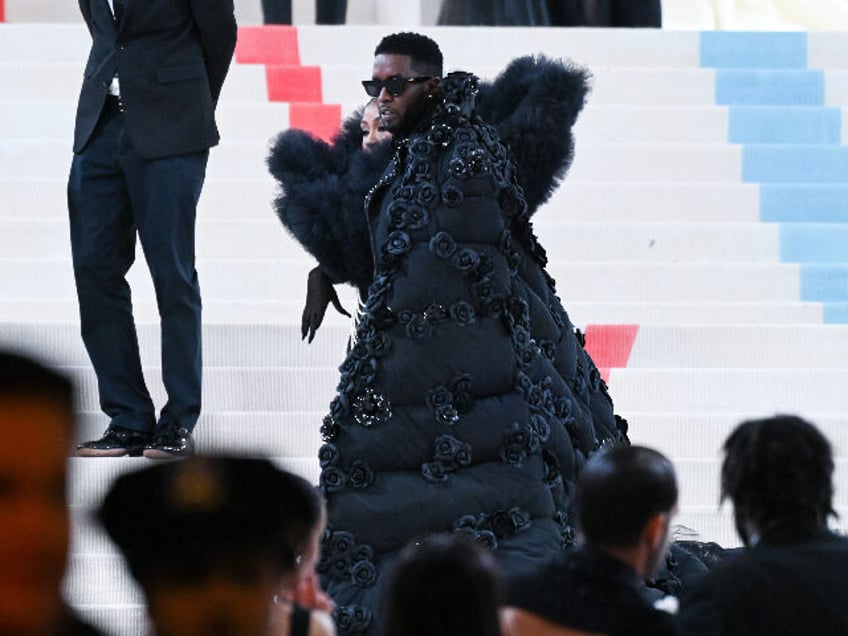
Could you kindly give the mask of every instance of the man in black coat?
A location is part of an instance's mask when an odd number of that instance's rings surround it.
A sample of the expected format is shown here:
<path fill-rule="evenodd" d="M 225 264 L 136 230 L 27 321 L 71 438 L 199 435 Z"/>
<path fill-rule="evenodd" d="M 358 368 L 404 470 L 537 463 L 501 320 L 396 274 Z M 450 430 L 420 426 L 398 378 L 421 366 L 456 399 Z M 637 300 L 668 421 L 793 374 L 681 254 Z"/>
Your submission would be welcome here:
<path fill-rule="evenodd" d="M 725 457 L 722 468 L 722 497 L 732 500 L 737 530 L 746 548 L 737 555 L 717 565 L 692 592 L 681 599 L 679 634 L 720 636 L 767 634 L 773 636 L 805 634 L 827 635 L 848 634 L 848 575 L 848 540 L 829 531 L 825 522 L 834 512 L 832 505 L 833 487 L 831 478 L 834 467 L 830 444 L 812 424 L 798 417 L 783 415 L 742 423 L 724 443 Z"/>
<path fill-rule="evenodd" d="M 668 547 L 670 521 L 676 510 L 678 493 L 675 472 L 670 461 L 655 450 L 637 446 L 620 445 L 605 453 L 597 455 L 587 463 L 578 483 L 577 498 L 577 521 L 585 542 L 573 551 L 556 555 L 540 569 L 513 577 L 509 582 L 508 602 L 513 606 L 505 614 L 516 634 L 573 634 L 571 630 L 613 636 L 658 636 L 674 634 L 672 616 L 655 608 L 646 599 L 643 580 L 651 577 L 665 557 Z"/>
<path fill-rule="evenodd" d="M 76 114 L 73 161 L 68 186 L 71 241 L 83 339 L 97 375 L 102 409 L 111 419 L 103 438 L 79 445 L 80 456 L 144 455 L 152 458 L 191 454 L 193 446 L 191 435 L 201 409 L 201 299 L 194 259 L 196 206 L 204 180 L 209 148 L 220 140 L 213 113 L 235 48 L 236 34 L 233 0 L 79 0 L 80 10 L 93 38 Z M 136 234 L 140 240 L 153 279 L 161 322 L 163 380 L 169 398 L 157 417 L 143 377 L 126 273 L 134 261 Z"/>

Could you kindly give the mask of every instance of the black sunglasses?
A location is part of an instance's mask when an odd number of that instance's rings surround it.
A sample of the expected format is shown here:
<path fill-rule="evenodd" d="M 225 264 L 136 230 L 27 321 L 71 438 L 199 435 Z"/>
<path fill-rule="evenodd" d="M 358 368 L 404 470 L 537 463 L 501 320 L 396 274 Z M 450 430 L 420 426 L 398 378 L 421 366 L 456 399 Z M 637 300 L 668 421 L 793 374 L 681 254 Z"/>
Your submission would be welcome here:
<path fill-rule="evenodd" d="M 433 78 L 430 76 L 419 76 L 407 78 L 399 76 L 394 76 L 385 80 L 373 79 L 367 80 L 363 80 L 362 84 L 367 94 L 372 97 L 377 97 L 381 92 L 384 87 L 390 95 L 396 97 L 401 95 L 405 91 L 407 84 L 425 82 Z"/>

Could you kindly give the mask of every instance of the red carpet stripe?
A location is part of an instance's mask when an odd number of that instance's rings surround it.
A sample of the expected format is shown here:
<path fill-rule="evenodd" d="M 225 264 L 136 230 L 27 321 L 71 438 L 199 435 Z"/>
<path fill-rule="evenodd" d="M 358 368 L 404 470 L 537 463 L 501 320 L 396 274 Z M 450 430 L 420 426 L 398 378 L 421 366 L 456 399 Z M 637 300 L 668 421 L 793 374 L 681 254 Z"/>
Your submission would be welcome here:
<path fill-rule="evenodd" d="M 339 130 L 341 121 L 341 106 L 337 104 L 323 104 L 320 66 L 301 66 L 300 61 L 297 28 L 289 25 L 271 25 L 273 26 L 240 27 L 235 57 L 237 63 L 266 65 L 266 83 L 269 102 L 289 102 L 289 127 L 308 131 L 320 139 L 328 140 Z"/>
<path fill-rule="evenodd" d="M 300 65 L 298 40 L 296 27 L 285 25 L 273 25 L 274 26 L 239 27 L 237 44 L 235 54 L 236 62 L 244 64 L 295 65 Z"/>
<path fill-rule="evenodd" d="M 608 382 L 610 368 L 626 368 L 638 330 L 638 325 L 588 325 L 585 331 L 586 343 L 585 348 L 600 371 L 604 380 Z"/>
<path fill-rule="evenodd" d="M 291 103 L 289 113 L 289 123 L 291 128 L 303 129 L 322 139 L 329 141 L 334 134 L 340 129 L 341 115 L 341 105 L 337 104 L 305 103 Z"/>
<path fill-rule="evenodd" d="M 268 65 L 266 69 L 266 76 L 269 100 L 273 102 L 322 102 L 321 69 L 315 66 Z"/>

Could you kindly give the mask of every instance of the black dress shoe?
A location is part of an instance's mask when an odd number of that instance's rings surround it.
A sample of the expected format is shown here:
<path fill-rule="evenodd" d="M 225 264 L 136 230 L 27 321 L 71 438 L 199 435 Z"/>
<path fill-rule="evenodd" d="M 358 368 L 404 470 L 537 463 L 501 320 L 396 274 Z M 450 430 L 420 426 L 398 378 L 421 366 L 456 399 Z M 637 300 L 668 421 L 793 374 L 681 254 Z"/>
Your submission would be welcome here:
<path fill-rule="evenodd" d="M 143 455 L 148 458 L 155 459 L 170 459 L 190 456 L 194 454 L 194 441 L 191 433 L 188 429 L 170 425 L 166 425 L 158 430 L 143 450 Z"/>
<path fill-rule="evenodd" d="M 126 455 L 133 456 L 141 456 L 146 445 L 153 439 L 151 433 L 111 425 L 100 439 L 82 443 L 77 446 L 77 455 L 85 457 L 118 457 Z"/>

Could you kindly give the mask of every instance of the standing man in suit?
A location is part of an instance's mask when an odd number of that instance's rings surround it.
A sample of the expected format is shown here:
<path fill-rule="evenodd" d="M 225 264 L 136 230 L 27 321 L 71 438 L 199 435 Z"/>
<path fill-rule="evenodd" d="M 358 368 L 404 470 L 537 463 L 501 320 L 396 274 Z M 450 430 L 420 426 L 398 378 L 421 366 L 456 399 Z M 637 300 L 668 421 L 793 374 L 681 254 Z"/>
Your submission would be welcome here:
<path fill-rule="evenodd" d="M 725 457 L 721 472 L 721 498 L 732 501 L 735 524 L 745 549 L 715 566 L 692 592 L 681 599 L 679 633 L 688 635 L 731 636 L 755 635 L 786 636 L 800 634 L 848 634 L 848 576 L 848 538 L 829 531 L 826 520 L 834 514 L 832 473 L 834 465 L 830 444 L 814 425 L 796 416 L 781 415 L 744 422 L 733 431 L 724 444 Z"/>
<path fill-rule="evenodd" d="M 81 12 L 93 39 L 78 104 L 68 196 L 73 261 L 80 311 L 82 336 L 98 378 L 101 407 L 111 420 L 102 438 L 79 445 L 78 454 L 85 456 L 142 455 L 163 458 L 192 454 L 192 432 L 201 410 L 201 297 L 195 265 L 195 228 L 196 206 L 204 180 L 209 148 L 220 140 L 213 113 L 235 48 L 237 30 L 232 0 L 79 0 Z M 161 324 L 163 381 L 169 398 L 157 417 L 142 372 L 130 292 L 125 276 L 134 260 L 136 235 L 141 243 L 154 283 Z"/>

